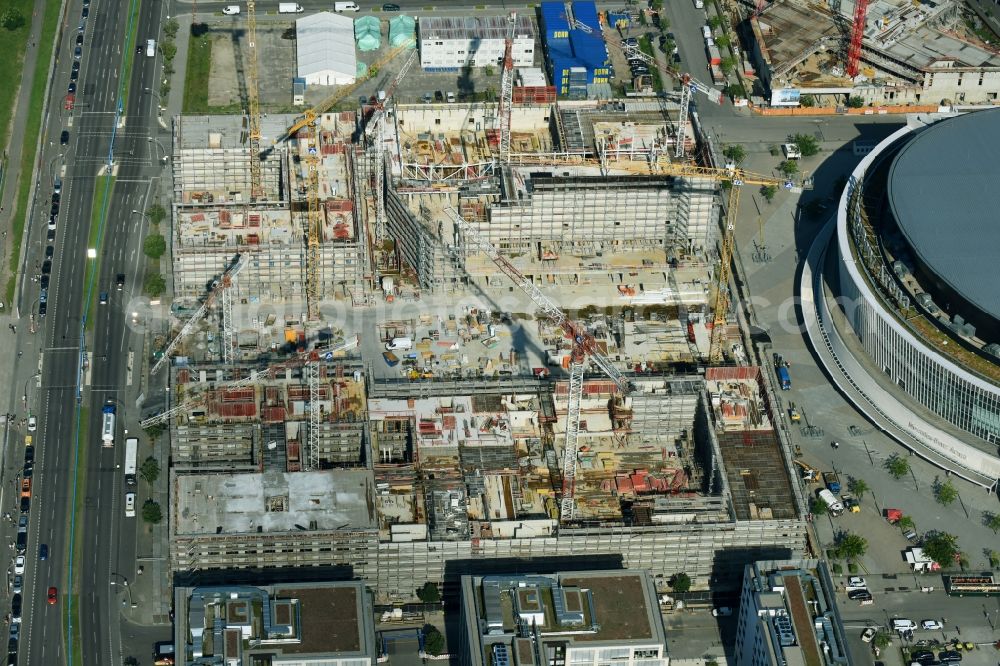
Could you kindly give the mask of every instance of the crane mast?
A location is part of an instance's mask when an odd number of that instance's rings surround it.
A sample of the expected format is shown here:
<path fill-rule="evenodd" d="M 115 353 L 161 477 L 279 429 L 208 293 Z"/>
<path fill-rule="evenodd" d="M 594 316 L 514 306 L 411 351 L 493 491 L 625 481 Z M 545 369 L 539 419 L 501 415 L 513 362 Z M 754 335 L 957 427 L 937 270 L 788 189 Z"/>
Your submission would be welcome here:
<path fill-rule="evenodd" d="M 247 0 L 248 45 L 247 72 L 246 80 L 248 104 L 249 126 L 249 152 L 250 162 L 251 190 L 250 194 L 252 203 L 264 197 L 262 178 L 261 123 L 258 89 L 258 66 L 256 32 L 255 0 Z"/>
<path fill-rule="evenodd" d="M 511 149 L 511 116 L 513 81 L 513 59 L 512 52 L 515 33 L 517 16 L 516 12 L 512 12 L 508 18 L 509 25 L 504 50 L 499 106 L 498 110 L 500 131 L 499 144 L 499 156 L 502 164 L 509 164 Z"/>
<path fill-rule="evenodd" d="M 184 338 L 193 331 L 198 322 L 205 316 L 217 297 L 231 286 L 232 282 L 247 263 L 247 255 L 243 254 L 238 257 L 235 263 L 226 270 L 220 280 L 215 283 L 207 298 L 183 326 L 179 332 L 168 344 L 164 349 L 161 356 L 149 371 L 151 375 L 157 373 L 162 366 L 169 361 L 169 357 Z"/>
<path fill-rule="evenodd" d="M 572 320 L 548 297 L 543 293 L 501 254 L 495 246 L 453 208 L 449 207 L 445 211 L 465 237 L 473 242 L 480 251 L 484 252 L 505 275 L 526 294 L 550 321 L 562 328 L 573 344 L 571 360 L 566 432 L 562 471 L 563 481 L 560 505 L 560 518 L 564 523 L 575 518 L 575 475 L 577 463 L 578 443 L 584 374 L 588 357 L 609 377 L 624 394 L 631 393 L 632 384 L 599 349 L 593 336 L 580 324 Z"/>

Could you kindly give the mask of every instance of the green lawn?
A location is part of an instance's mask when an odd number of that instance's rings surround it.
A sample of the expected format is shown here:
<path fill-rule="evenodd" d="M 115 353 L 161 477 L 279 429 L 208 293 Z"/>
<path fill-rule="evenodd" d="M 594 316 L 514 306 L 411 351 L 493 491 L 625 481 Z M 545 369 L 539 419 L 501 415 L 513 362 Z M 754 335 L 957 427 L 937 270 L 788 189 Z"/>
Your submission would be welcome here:
<path fill-rule="evenodd" d="M 183 109 L 184 113 L 209 113 L 208 96 L 209 78 L 211 63 L 211 54 L 212 46 L 210 32 L 190 37 L 187 58 L 184 86 Z"/>
<path fill-rule="evenodd" d="M 10 135 L 10 125 L 21 79 L 26 42 L 31 23 L 30 6 L 26 7 L 24 2 L 15 0 L 0 0 L 0 16 L 9 8 L 16 8 L 23 12 L 25 24 L 14 32 L 0 27 L 0 80 L 6 83 L 0 87 L 0 149 L 5 148 Z"/>
<path fill-rule="evenodd" d="M 100 276 L 101 258 L 100 248 L 103 240 L 104 223 L 106 215 L 106 207 L 112 200 L 115 177 L 107 174 L 95 180 L 88 244 L 87 248 L 97 248 L 97 259 L 88 261 L 88 270 L 85 285 L 89 288 L 90 282 Z M 90 316 L 94 307 L 88 307 L 86 329 L 89 331 L 93 329 L 94 317 Z M 98 289 L 91 293 L 91 306 L 96 304 Z"/>
<path fill-rule="evenodd" d="M 35 159 L 35 147 L 40 128 L 45 90 L 49 72 L 48 67 L 53 49 L 53 44 L 59 20 L 60 0 L 45 0 L 42 35 L 37 45 L 39 65 L 36 69 L 32 83 L 28 117 L 24 134 L 26 145 L 23 150 L 20 171 L 22 175 L 32 173 Z M 17 198 L 13 211 L 12 228 L 8 236 L 11 240 L 10 273 L 6 286 L 5 302 L 13 302 L 16 283 L 16 277 L 20 262 L 21 241 L 27 213 L 27 207 L 32 181 L 30 176 L 21 178 L 16 194 Z M 7 73 L 5 62 L 6 34 L 0 40 L 0 81 L 19 81 L 21 60 L 18 61 L 16 78 L 4 78 Z M 16 3 L 9 0 L 0 0 L 0 9 L 15 4 L 21 6 L 27 3 Z M 0 99 L 9 92 L 0 86 Z M 5 133 L 10 120 L 3 125 Z"/>

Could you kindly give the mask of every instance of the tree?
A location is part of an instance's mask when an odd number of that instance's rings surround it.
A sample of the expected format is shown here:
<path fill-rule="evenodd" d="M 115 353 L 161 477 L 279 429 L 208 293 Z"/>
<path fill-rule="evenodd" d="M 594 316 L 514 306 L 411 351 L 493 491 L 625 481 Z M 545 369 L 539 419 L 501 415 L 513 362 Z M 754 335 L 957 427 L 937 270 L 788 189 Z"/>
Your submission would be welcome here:
<path fill-rule="evenodd" d="M 867 540 L 862 536 L 848 532 L 843 532 L 838 535 L 837 544 L 837 549 L 840 556 L 846 559 L 854 560 L 864 556 L 867 549 Z"/>
<path fill-rule="evenodd" d="M 884 466 L 891 476 L 898 480 L 907 475 L 910 471 L 909 463 L 906 459 L 901 457 L 896 454 L 894 454 L 885 461 Z"/>
<path fill-rule="evenodd" d="M 851 108 L 860 108 L 864 106 L 864 101 L 862 97 L 858 96 L 851 96 L 848 100 L 847 105 Z"/>
<path fill-rule="evenodd" d="M 494 68 L 490 65 L 489 65 L 484 68 L 484 72 L 487 77 L 493 77 L 495 73 L 495 72 Z"/>
<path fill-rule="evenodd" d="M 709 18 L 708 20 L 708 24 L 712 30 L 716 30 L 721 26 L 723 21 L 721 17 L 716 15 Z"/>
<path fill-rule="evenodd" d="M 146 275 L 143 286 L 145 293 L 155 298 L 156 297 L 164 293 L 166 287 L 164 277 L 159 273 L 151 273 Z"/>
<path fill-rule="evenodd" d="M 154 204 L 146 210 L 146 214 L 152 224 L 158 225 L 167 217 L 167 212 L 161 204 Z"/>
<path fill-rule="evenodd" d="M 143 250 L 144 254 L 152 259 L 158 259 L 166 252 L 166 244 L 164 236 L 160 234 L 151 234 L 144 239 L 143 246 Z"/>
<path fill-rule="evenodd" d="M 878 631 L 874 637 L 872 643 L 881 650 L 887 648 L 891 643 L 891 639 L 888 634 L 882 631 Z"/>
<path fill-rule="evenodd" d="M 25 25 L 26 21 L 24 15 L 16 8 L 11 7 L 6 9 L 0 17 L 0 24 L 9 31 L 16 31 Z"/>
<path fill-rule="evenodd" d="M 943 532 L 936 532 L 926 537 L 922 546 L 924 553 L 934 561 L 943 567 L 948 567 L 953 565 L 960 553 L 956 536 Z"/>
<path fill-rule="evenodd" d="M 957 489 L 951 481 L 952 480 L 948 480 L 942 483 L 937 480 L 934 485 L 934 493 L 936 501 L 943 506 L 950 506 L 959 496 Z"/>
<path fill-rule="evenodd" d="M 179 22 L 175 19 L 171 18 L 163 24 L 163 31 L 166 37 L 173 39 L 179 31 Z"/>
<path fill-rule="evenodd" d="M 784 160 L 778 166 L 778 170 L 786 177 L 790 177 L 798 172 L 798 163 L 794 160 Z"/>
<path fill-rule="evenodd" d="M 810 510 L 813 515 L 818 516 L 822 516 L 828 514 L 828 507 L 826 503 L 818 497 L 814 497 L 810 503 Z"/>
<path fill-rule="evenodd" d="M 1000 514 L 990 512 L 984 513 L 983 521 L 985 526 L 990 529 L 996 534 L 1000 531 Z"/>
<path fill-rule="evenodd" d="M 899 528 L 904 532 L 910 531 L 915 529 L 915 524 L 911 516 L 903 515 L 898 522 Z"/>
<path fill-rule="evenodd" d="M 803 107 L 814 107 L 816 101 L 813 95 L 806 94 L 800 96 L 800 105 Z"/>
<path fill-rule="evenodd" d="M 139 666 L 139 660 L 133 656 L 128 656 L 123 659 L 123 666 Z"/>
<path fill-rule="evenodd" d="M 745 98 L 748 96 L 745 88 L 742 84 L 733 84 L 727 85 L 725 89 L 725 93 L 729 96 L 733 98 Z"/>
<path fill-rule="evenodd" d="M 765 185 L 760 187 L 760 191 L 761 195 L 766 199 L 768 203 L 772 202 L 777 192 L 777 187 L 773 185 Z"/>
<path fill-rule="evenodd" d="M 425 652 L 433 656 L 438 656 L 445 652 L 445 642 L 444 637 L 441 633 L 435 626 L 429 624 L 424 626 L 423 631 Z"/>
<path fill-rule="evenodd" d="M 436 584 L 432 582 L 426 582 L 422 587 L 417 590 L 417 595 L 420 600 L 425 603 L 437 603 L 441 601 L 441 594 Z"/>
<path fill-rule="evenodd" d="M 719 66 L 722 71 L 727 74 L 733 71 L 736 63 L 735 59 L 732 57 L 726 57 L 721 60 Z"/>
<path fill-rule="evenodd" d="M 161 48 L 165 61 L 170 62 L 176 56 L 177 50 L 176 44 L 172 41 L 165 40 L 161 42 Z"/>
<path fill-rule="evenodd" d="M 741 146 L 736 144 L 732 144 L 725 147 L 723 151 L 723 155 L 730 160 L 737 164 L 742 163 L 746 158 L 746 150 Z"/>
<path fill-rule="evenodd" d="M 816 155 L 819 152 L 820 148 L 818 141 L 814 136 L 807 134 L 797 134 L 792 137 L 792 141 L 796 144 L 800 152 L 803 157 L 808 157 Z"/>
<path fill-rule="evenodd" d="M 690 590 L 691 584 L 691 580 L 688 574 L 681 572 L 671 577 L 669 583 L 674 592 L 680 593 L 684 593 Z"/>
<path fill-rule="evenodd" d="M 160 474 L 160 466 L 158 462 L 154 457 L 150 456 L 142 464 L 139 471 L 142 478 L 151 485 L 157 480 Z"/>
<path fill-rule="evenodd" d="M 142 509 L 142 516 L 145 521 L 152 524 L 157 524 L 161 522 L 163 517 L 160 504 L 151 499 L 147 499 L 144 503 Z"/>
<path fill-rule="evenodd" d="M 663 0 L 651 0 L 650 5 L 651 9 L 658 12 L 662 10 L 663 6 Z"/>
<path fill-rule="evenodd" d="M 156 423 L 143 428 L 144 431 L 151 440 L 154 440 L 162 434 L 165 430 L 165 425 L 162 423 Z"/>
<path fill-rule="evenodd" d="M 858 478 L 850 477 L 848 481 L 848 487 L 851 493 L 859 500 L 863 497 L 865 493 L 869 491 L 870 489 L 866 482 L 862 479 Z"/>
<path fill-rule="evenodd" d="M 727 48 L 731 45 L 731 41 L 729 37 L 725 35 L 722 35 L 715 39 L 715 44 L 721 48 Z"/>

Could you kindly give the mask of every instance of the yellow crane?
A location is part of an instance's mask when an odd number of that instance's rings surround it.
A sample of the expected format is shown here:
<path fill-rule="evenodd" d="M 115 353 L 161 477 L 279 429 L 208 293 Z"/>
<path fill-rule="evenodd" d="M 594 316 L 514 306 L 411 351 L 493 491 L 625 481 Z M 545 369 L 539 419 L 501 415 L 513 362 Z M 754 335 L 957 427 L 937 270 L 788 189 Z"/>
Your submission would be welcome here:
<path fill-rule="evenodd" d="M 317 146 L 311 146 L 305 158 L 308 211 L 306 266 L 306 290 L 308 317 L 315 320 L 319 315 L 320 279 L 319 271 L 320 259 L 320 234 L 321 222 L 318 177 L 319 155 Z M 275 145 L 294 136 L 301 130 L 307 127 L 315 127 L 316 121 L 321 115 L 352 93 L 362 84 L 377 74 L 381 68 L 400 54 L 412 47 L 415 42 L 411 39 L 390 51 L 370 66 L 366 75 L 358 78 L 352 83 L 342 87 L 319 103 L 308 109 L 274 141 Z"/>
<path fill-rule="evenodd" d="M 252 202 L 264 197 L 262 180 L 261 141 L 261 123 L 258 90 L 258 73 L 256 29 L 255 0 L 247 0 L 248 44 L 248 53 L 246 83 L 247 90 L 249 125 L 249 147 L 251 186 L 250 198 Z"/>

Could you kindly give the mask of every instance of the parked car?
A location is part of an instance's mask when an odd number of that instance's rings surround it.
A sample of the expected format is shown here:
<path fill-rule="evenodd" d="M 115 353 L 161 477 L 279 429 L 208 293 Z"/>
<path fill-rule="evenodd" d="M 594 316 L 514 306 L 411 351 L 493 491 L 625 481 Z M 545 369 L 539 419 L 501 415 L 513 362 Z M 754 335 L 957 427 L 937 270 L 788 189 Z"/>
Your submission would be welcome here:
<path fill-rule="evenodd" d="M 82 55 L 82 47 L 80 46 L 76 46 L 74 52 L 74 59 L 78 60 L 81 59 Z"/>
<path fill-rule="evenodd" d="M 387 12 L 395 12 L 400 11 L 400 5 L 393 3 L 384 3 L 382 6 L 382 11 Z"/>
<path fill-rule="evenodd" d="M 932 619 L 926 619 L 921 622 L 921 628 L 925 630 L 938 630 L 943 629 L 943 625 L 940 621 Z"/>
<path fill-rule="evenodd" d="M 923 664 L 927 662 L 932 661 L 935 659 L 933 652 L 926 650 L 919 650 L 914 652 L 910 654 L 911 661 L 918 662 Z"/>
<path fill-rule="evenodd" d="M 876 635 L 877 631 L 875 627 L 867 627 L 863 632 L 861 636 L 862 641 L 866 643 L 870 643 L 874 637 Z"/>
<path fill-rule="evenodd" d="M 89 6 L 86 6 L 82 8 L 81 18 L 85 20 L 89 17 Z"/>
<path fill-rule="evenodd" d="M 40 287 L 46 290 L 49 286 L 50 278 L 50 276 L 42 276 L 40 280 Z"/>
<path fill-rule="evenodd" d="M 732 609 L 729 607 L 717 607 L 712 610 L 712 615 L 715 617 L 727 617 L 732 615 Z"/>
<path fill-rule="evenodd" d="M 83 33 L 78 33 L 76 37 L 76 42 L 75 42 L 77 46 L 82 46 L 84 43 L 84 37 Z"/>
<path fill-rule="evenodd" d="M 14 594 L 11 601 L 11 617 L 13 622 L 21 622 L 22 604 L 22 594 Z"/>
<path fill-rule="evenodd" d="M 236 15 L 240 14 L 241 9 L 239 5 L 228 5 L 222 8 L 222 13 L 225 15 Z"/>
<path fill-rule="evenodd" d="M 872 598 L 870 591 L 865 588 L 852 590 L 848 592 L 848 598 L 852 600 L 863 600 Z"/>
<path fill-rule="evenodd" d="M 672 57 L 672 60 L 674 64 L 680 64 L 681 60 L 680 56 L 678 52 L 675 52 Z"/>
<path fill-rule="evenodd" d="M 15 575 L 23 575 L 25 570 L 25 555 L 19 555 L 15 558 L 14 571 Z"/>
<path fill-rule="evenodd" d="M 864 589 L 868 587 L 864 578 L 860 576 L 850 576 L 847 583 L 846 588 L 849 591 L 853 589 Z"/>
<path fill-rule="evenodd" d="M 15 575 L 13 580 L 12 587 L 12 594 L 21 594 L 23 589 L 23 575 Z"/>
<path fill-rule="evenodd" d="M 45 258 L 48 259 L 52 259 L 54 255 L 54 248 L 52 245 L 48 245 L 45 250 Z"/>
<path fill-rule="evenodd" d="M 633 37 L 629 37 L 622 41 L 623 45 L 631 47 L 638 47 L 639 43 L 637 38 Z"/>
<path fill-rule="evenodd" d="M 54 231 L 56 228 L 57 218 L 57 214 L 51 214 L 48 224 L 48 229 Z"/>
<path fill-rule="evenodd" d="M 68 93 L 73 95 L 76 91 L 77 86 L 75 81 L 71 81 L 68 85 Z"/>
<path fill-rule="evenodd" d="M 42 263 L 41 271 L 43 275 L 51 273 L 52 264 L 52 260 L 47 260 Z"/>
<path fill-rule="evenodd" d="M 38 312 L 40 317 L 45 317 L 47 313 L 47 302 L 40 302 L 39 305 Z M 26 501 L 30 501 L 29 498 L 22 498 L 22 513 L 28 510 L 25 503 Z"/>
<path fill-rule="evenodd" d="M 434 94 L 434 101 L 437 102 L 443 102 L 444 100 L 444 95 L 442 91 L 441 90 L 437 90 Z"/>
<path fill-rule="evenodd" d="M 943 651 L 938 655 L 939 660 L 943 663 L 956 662 L 961 662 L 963 658 L 961 653 L 955 650 L 949 650 Z"/>
<path fill-rule="evenodd" d="M 46 241 L 50 243 L 55 241 L 56 236 L 55 229 L 49 228 L 46 231 Z"/>

